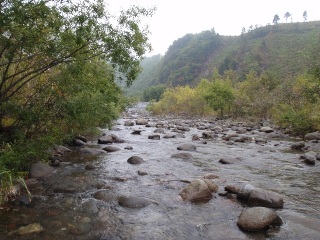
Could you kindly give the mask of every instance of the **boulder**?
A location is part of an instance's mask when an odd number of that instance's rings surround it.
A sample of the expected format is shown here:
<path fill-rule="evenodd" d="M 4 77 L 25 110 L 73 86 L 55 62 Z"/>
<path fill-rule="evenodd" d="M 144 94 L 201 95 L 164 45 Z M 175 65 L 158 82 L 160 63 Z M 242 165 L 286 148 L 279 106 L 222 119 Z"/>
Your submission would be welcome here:
<path fill-rule="evenodd" d="M 85 168 L 87 170 L 94 170 L 96 168 L 94 164 L 90 163 L 86 165 Z"/>
<path fill-rule="evenodd" d="M 165 139 L 176 138 L 176 135 L 172 134 L 167 134 L 162 137 Z"/>
<path fill-rule="evenodd" d="M 212 192 L 217 192 L 219 188 L 217 184 L 216 184 L 210 180 L 205 178 L 202 178 L 202 179 L 207 185 L 211 193 Z"/>
<path fill-rule="evenodd" d="M 120 206 L 130 208 L 141 208 L 146 207 L 152 203 L 150 201 L 146 199 L 141 197 L 129 196 L 121 196 L 119 197 L 118 198 L 118 202 Z"/>
<path fill-rule="evenodd" d="M 148 121 L 146 119 L 142 118 L 138 118 L 136 121 L 136 125 L 147 125 L 148 123 Z"/>
<path fill-rule="evenodd" d="M 136 135 L 140 135 L 143 130 L 137 129 L 133 130 L 134 131 L 130 134 Z"/>
<path fill-rule="evenodd" d="M 82 141 L 81 139 L 75 138 L 73 141 L 73 145 L 76 146 L 82 146 L 86 145 L 86 142 Z"/>
<path fill-rule="evenodd" d="M 311 132 L 313 133 L 309 133 L 304 136 L 304 139 L 308 141 L 315 140 L 320 140 L 320 132 Z"/>
<path fill-rule="evenodd" d="M 158 133 L 163 134 L 165 133 L 165 130 L 162 128 L 158 128 L 154 130 L 154 133 Z"/>
<path fill-rule="evenodd" d="M 51 173 L 55 170 L 53 167 L 48 166 L 48 165 L 41 162 L 37 162 L 37 163 L 32 164 L 30 168 L 29 174 L 29 178 L 39 178 L 48 176 Z"/>
<path fill-rule="evenodd" d="M 237 163 L 242 159 L 238 158 L 234 158 L 224 157 L 226 158 L 222 158 L 218 161 L 222 164 L 235 164 Z"/>
<path fill-rule="evenodd" d="M 240 136 L 239 135 L 235 133 L 233 134 L 228 134 L 222 137 L 222 140 L 228 141 L 232 138 Z"/>
<path fill-rule="evenodd" d="M 283 223 L 282 222 L 279 216 L 272 210 L 268 208 L 262 207 L 254 207 L 252 208 L 246 209 L 242 211 L 237 222 L 237 225 L 242 229 L 248 231 L 258 231 L 263 230 L 267 228 L 272 225 L 277 226 L 281 225 Z"/>
<path fill-rule="evenodd" d="M 134 126 L 134 122 L 130 121 L 125 121 L 124 124 L 124 126 Z"/>
<path fill-rule="evenodd" d="M 133 156 L 131 157 L 126 161 L 129 163 L 135 165 L 140 164 L 145 162 L 141 157 L 137 156 Z"/>
<path fill-rule="evenodd" d="M 258 188 L 255 188 L 251 193 L 248 199 L 248 204 L 252 206 L 259 206 L 273 208 L 282 208 L 284 203 L 283 196 L 275 192 Z"/>
<path fill-rule="evenodd" d="M 115 152 L 121 150 L 120 148 L 112 146 L 105 146 L 107 147 L 103 148 L 104 151 L 109 152 Z"/>
<path fill-rule="evenodd" d="M 274 131 L 274 129 L 268 126 L 264 126 L 266 127 L 261 127 L 260 130 L 261 132 L 270 133 Z"/>
<path fill-rule="evenodd" d="M 115 141 L 114 140 L 112 135 L 107 135 L 100 137 L 98 140 L 98 144 L 111 144 Z"/>
<path fill-rule="evenodd" d="M 232 185 L 229 185 L 225 186 L 225 191 L 229 192 L 230 193 L 238 194 L 241 190 L 241 188 L 237 186 Z"/>
<path fill-rule="evenodd" d="M 196 146 L 195 146 L 191 144 L 183 144 L 177 147 L 178 150 L 189 151 L 196 151 Z"/>
<path fill-rule="evenodd" d="M 179 194 L 185 202 L 186 201 L 193 201 L 208 200 L 213 198 L 213 196 L 208 186 L 203 179 L 195 179 L 185 188 L 179 193 Z"/>
<path fill-rule="evenodd" d="M 193 156 L 192 154 L 185 152 L 182 153 L 172 154 L 171 157 L 172 158 L 189 159 L 193 157 Z"/>
<path fill-rule="evenodd" d="M 89 155 L 97 155 L 104 154 L 107 152 L 101 149 L 86 147 L 83 148 L 81 148 L 79 149 L 80 153 L 86 154 Z"/>
<path fill-rule="evenodd" d="M 153 135 L 148 136 L 148 139 L 155 140 L 160 140 L 160 135 L 155 134 Z"/>
<path fill-rule="evenodd" d="M 305 146 L 305 143 L 303 142 L 296 142 L 292 144 L 291 145 L 291 149 L 295 150 L 302 151 L 302 150 Z"/>

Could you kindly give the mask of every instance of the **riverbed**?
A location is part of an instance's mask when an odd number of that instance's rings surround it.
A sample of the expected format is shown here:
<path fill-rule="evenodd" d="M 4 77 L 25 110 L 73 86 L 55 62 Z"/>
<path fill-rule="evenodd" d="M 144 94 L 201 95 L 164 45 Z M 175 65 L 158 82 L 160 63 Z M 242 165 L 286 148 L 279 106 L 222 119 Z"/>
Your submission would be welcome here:
<path fill-rule="evenodd" d="M 101 154 L 94 156 L 78 152 L 76 147 L 71 147 L 74 151 L 63 155 L 63 162 L 52 174 L 29 187 L 32 194 L 32 202 L 27 204 L 17 203 L 0 206 L 0 239 L 160 239 L 300 239 L 320 239 L 320 162 L 316 161 L 316 165 L 308 165 L 299 158 L 304 152 L 291 150 L 291 143 L 302 140 L 285 135 L 269 138 L 267 134 L 252 124 L 213 119 L 187 119 L 163 118 L 149 115 L 144 109 L 146 105 L 141 103 L 131 108 L 117 121 L 112 129 L 100 129 L 105 135 L 112 134 L 125 141 L 111 144 L 120 150 Z M 276 192 L 284 196 L 284 208 L 274 209 L 283 221 L 282 226 L 259 232 L 246 232 L 238 228 L 237 221 L 242 210 L 250 206 L 231 195 L 225 195 L 224 187 L 228 185 L 244 186 L 246 184 Z M 199 202 L 183 201 L 179 194 L 191 180 L 211 174 L 215 176 L 212 181 L 220 187 L 211 200 Z M 131 208 L 121 206 L 118 201 L 120 196 L 132 196 L 145 198 L 151 202 L 147 207 Z M 191 152 L 192 157 L 187 159 L 171 157 L 180 151 L 176 148 L 184 143 L 193 144 L 197 150 Z M 223 140 L 223 136 L 234 133 L 243 130 L 239 135 L 249 137 L 247 142 Z M 110 144 L 98 144 L 98 138 L 91 138 L 85 146 L 102 149 Z M 320 142 L 307 142 L 309 152 L 318 153 L 320 149 Z M 19 230 L 22 226 L 41 226 L 40 230 L 23 234 Z M 140 156 L 145 162 L 137 165 L 128 164 L 127 159 L 133 156 Z M 129 121 L 134 122 L 140 118 L 146 119 L 147 124 L 129 126 L 125 123 Z M 222 158 L 230 158 L 239 160 L 232 164 L 222 164 L 218 161 Z M 163 133 L 157 133 L 159 140 L 150 138 L 158 128 L 163 128 Z M 212 138 L 204 138 L 202 132 L 212 132 Z M 91 171 L 85 168 L 89 163 L 95 166 Z M 138 129 L 141 134 L 131 134 Z M 266 141 L 254 141 L 262 138 Z"/>

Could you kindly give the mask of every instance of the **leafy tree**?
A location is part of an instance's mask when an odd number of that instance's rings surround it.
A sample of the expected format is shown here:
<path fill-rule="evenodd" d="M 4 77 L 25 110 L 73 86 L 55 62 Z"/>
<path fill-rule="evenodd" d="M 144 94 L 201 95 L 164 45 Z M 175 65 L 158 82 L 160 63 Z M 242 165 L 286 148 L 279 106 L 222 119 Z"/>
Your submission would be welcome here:
<path fill-rule="evenodd" d="M 278 14 L 276 14 L 275 16 L 274 14 L 273 23 L 275 25 L 277 25 L 280 20 L 280 18 Z"/>
<path fill-rule="evenodd" d="M 307 13 L 306 9 L 303 13 L 303 19 L 306 23 L 307 19 Z"/>
<path fill-rule="evenodd" d="M 287 19 L 292 15 L 288 12 L 287 11 L 284 15 L 285 20 L 286 18 L 286 22 L 287 24 Z"/>
<path fill-rule="evenodd" d="M 231 82 L 227 80 L 222 79 L 218 73 L 217 71 L 214 75 L 213 83 L 212 81 L 210 84 L 206 92 L 205 96 L 204 96 L 210 107 L 211 107 L 216 111 L 220 111 L 220 116 L 224 118 L 224 112 L 226 108 L 230 107 L 234 99 L 233 88 L 232 90 Z"/>
<path fill-rule="evenodd" d="M 159 101 L 161 96 L 165 91 L 166 87 L 164 85 L 160 84 L 160 85 L 150 87 L 146 89 L 143 93 L 143 101 L 144 101 L 148 102 L 152 100 L 157 101 Z"/>

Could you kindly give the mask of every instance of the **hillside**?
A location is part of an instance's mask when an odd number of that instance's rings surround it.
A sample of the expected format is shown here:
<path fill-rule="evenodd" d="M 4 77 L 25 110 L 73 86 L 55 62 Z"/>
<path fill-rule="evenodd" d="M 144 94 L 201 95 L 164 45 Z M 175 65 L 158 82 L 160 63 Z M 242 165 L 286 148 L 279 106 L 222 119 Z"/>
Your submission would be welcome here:
<path fill-rule="evenodd" d="M 277 79 L 289 79 L 303 73 L 308 70 L 310 62 L 315 58 L 320 60 L 319 53 L 316 49 L 320 49 L 320 21 L 312 21 L 314 22 L 294 23 L 286 23 L 261 27 L 255 29 L 237 36 L 222 36 L 216 33 L 212 30 L 204 31 L 197 34 L 188 34 L 174 41 L 163 58 L 159 55 L 144 59 L 142 63 L 143 71 L 134 83 L 132 87 L 126 90 L 127 94 L 141 95 L 143 90 L 153 85 L 164 84 L 168 86 L 189 85 L 194 85 L 198 83 L 201 78 L 211 78 L 214 69 L 218 69 L 221 74 L 227 70 L 234 70 L 237 76 L 237 80 L 241 81 L 250 70 L 255 70 L 258 74 L 264 71 L 270 71 Z"/>

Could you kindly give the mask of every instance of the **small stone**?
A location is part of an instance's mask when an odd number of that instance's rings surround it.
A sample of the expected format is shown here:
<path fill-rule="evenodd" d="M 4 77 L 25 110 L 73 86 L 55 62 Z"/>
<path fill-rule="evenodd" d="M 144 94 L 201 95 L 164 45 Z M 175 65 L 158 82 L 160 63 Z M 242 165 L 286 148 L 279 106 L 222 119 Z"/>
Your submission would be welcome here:
<path fill-rule="evenodd" d="M 94 170 L 96 167 L 91 163 L 90 163 L 86 165 L 85 168 L 87 170 Z"/>
<path fill-rule="evenodd" d="M 140 164 L 145 162 L 141 157 L 137 156 L 133 156 L 131 157 L 126 161 L 129 163 L 135 165 Z"/>
<path fill-rule="evenodd" d="M 130 208 L 141 208 L 146 207 L 151 204 L 150 201 L 144 198 L 132 196 L 121 196 L 118 198 L 118 202 L 120 206 Z"/>

